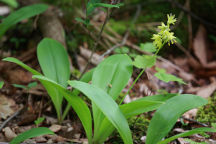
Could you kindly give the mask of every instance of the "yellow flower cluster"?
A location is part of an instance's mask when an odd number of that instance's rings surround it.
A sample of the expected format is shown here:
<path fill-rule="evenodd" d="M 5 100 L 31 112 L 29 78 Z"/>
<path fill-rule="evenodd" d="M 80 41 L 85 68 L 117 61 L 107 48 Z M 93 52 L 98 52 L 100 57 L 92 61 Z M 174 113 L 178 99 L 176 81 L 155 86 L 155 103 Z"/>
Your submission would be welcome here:
<path fill-rule="evenodd" d="M 171 23 L 173 26 L 177 20 L 176 19 L 174 15 L 170 14 L 171 15 L 167 15 L 168 21 L 167 20 L 167 25 L 163 23 L 162 22 L 161 26 L 158 26 L 158 28 L 160 31 L 156 34 L 153 35 L 152 39 L 154 40 L 153 43 L 156 47 L 157 49 L 161 49 L 162 48 L 164 44 L 168 43 L 169 46 L 171 42 L 172 45 L 175 41 L 176 43 L 176 36 L 175 38 L 173 31 L 172 33 L 170 27 Z"/>

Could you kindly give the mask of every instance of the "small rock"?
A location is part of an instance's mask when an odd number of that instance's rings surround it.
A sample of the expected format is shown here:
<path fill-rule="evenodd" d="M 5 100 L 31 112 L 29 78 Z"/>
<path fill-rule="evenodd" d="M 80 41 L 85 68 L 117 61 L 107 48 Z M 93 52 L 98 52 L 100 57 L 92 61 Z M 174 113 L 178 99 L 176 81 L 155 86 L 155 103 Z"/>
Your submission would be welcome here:
<path fill-rule="evenodd" d="M 11 140 L 17 136 L 11 129 L 10 127 L 7 127 L 3 129 L 4 134 L 6 138 L 10 141 Z"/>
<path fill-rule="evenodd" d="M 52 125 L 49 129 L 54 132 L 57 132 L 61 130 L 61 126 L 59 125 L 53 124 L 55 125 Z"/>

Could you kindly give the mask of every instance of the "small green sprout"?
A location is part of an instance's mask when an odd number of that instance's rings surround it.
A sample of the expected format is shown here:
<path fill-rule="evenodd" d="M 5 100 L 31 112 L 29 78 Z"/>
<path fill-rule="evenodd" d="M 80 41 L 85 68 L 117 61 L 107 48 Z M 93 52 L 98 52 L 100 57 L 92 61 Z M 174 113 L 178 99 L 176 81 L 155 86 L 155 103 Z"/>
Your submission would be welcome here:
<path fill-rule="evenodd" d="M 12 84 L 13 86 L 17 88 L 21 88 L 26 90 L 30 90 L 32 88 L 37 86 L 37 82 L 32 82 L 33 83 L 29 83 L 27 86 L 18 84 Z"/>
<path fill-rule="evenodd" d="M 174 25 L 177 20 L 176 19 L 174 15 L 170 14 L 171 15 L 167 15 L 168 21 L 167 19 L 167 24 L 164 24 L 162 21 L 162 23 L 159 27 L 158 25 L 158 29 L 161 30 L 156 34 L 153 35 L 152 39 L 154 40 L 153 42 L 154 46 L 158 49 L 158 51 L 162 48 L 164 44 L 168 43 L 169 46 L 171 42 L 171 44 L 172 44 L 176 42 L 176 37 L 175 37 L 173 32 L 171 32 L 170 25 Z"/>
<path fill-rule="evenodd" d="M 40 124 L 46 119 L 43 117 L 39 117 L 38 119 L 34 121 L 34 122 L 37 128 L 39 125 Z"/>

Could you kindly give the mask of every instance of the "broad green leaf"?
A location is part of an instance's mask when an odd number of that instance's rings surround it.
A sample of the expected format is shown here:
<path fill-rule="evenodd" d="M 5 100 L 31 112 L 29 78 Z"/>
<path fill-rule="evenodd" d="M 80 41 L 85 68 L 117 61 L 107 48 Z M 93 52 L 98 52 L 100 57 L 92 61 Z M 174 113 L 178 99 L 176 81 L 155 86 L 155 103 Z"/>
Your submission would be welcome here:
<path fill-rule="evenodd" d="M 155 144 L 162 140 L 162 138 L 164 138 L 172 128 L 176 122 L 179 117 L 185 112 L 191 109 L 196 108 L 203 105 L 207 104 L 207 100 L 198 96 L 188 94 L 184 94 L 182 95 L 176 96 L 166 101 L 166 103 L 160 106 L 154 115 L 150 123 L 147 133 L 147 137 L 146 144 Z"/>
<path fill-rule="evenodd" d="M 18 2 L 15 0 L 0 0 L 0 2 L 3 2 L 10 6 L 14 8 L 17 8 L 18 6 Z"/>
<path fill-rule="evenodd" d="M 120 54 L 118 55 L 114 55 L 107 58 L 96 67 L 93 74 L 92 80 L 92 84 L 97 86 L 105 91 L 115 100 L 117 99 L 119 95 L 122 90 L 127 84 L 129 80 L 132 75 L 133 68 L 132 63 L 130 57 L 124 54 Z M 104 118 L 104 116 L 102 112 L 96 107 L 94 103 L 93 102 L 92 108 L 93 106 L 94 126 L 94 136 L 97 137 L 99 133 L 98 134 L 99 127 L 100 129 L 100 124 Z"/>
<path fill-rule="evenodd" d="M 187 131 L 176 135 L 171 137 L 159 142 L 158 144 L 167 144 L 172 141 L 181 137 L 185 137 L 190 136 L 194 134 L 199 134 L 205 132 L 216 132 L 216 129 L 208 128 L 204 127 L 202 128 L 198 128 Z"/>
<path fill-rule="evenodd" d="M 27 19 L 34 16 L 44 12 L 48 7 L 47 5 L 43 4 L 36 4 L 28 6 L 27 6 L 20 9 L 12 13 L 6 18 L 3 21 L 0 25 L 0 39 L 8 29 L 12 26 L 25 19 Z"/>
<path fill-rule="evenodd" d="M 167 83 L 171 81 L 175 81 L 180 83 L 181 84 L 186 84 L 182 79 L 175 76 L 171 74 L 167 74 L 165 70 L 163 69 L 158 69 L 157 67 L 158 72 L 154 74 L 154 76 L 163 81 Z"/>
<path fill-rule="evenodd" d="M 127 84 L 129 80 L 132 75 L 133 70 L 132 61 L 129 56 L 128 56 L 124 54 L 117 54 L 119 55 L 114 55 L 107 58 L 103 61 L 95 68 L 92 79 L 92 84 L 108 92 L 112 97 L 115 101 L 118 97 L 118 96 L 122 90 Z"/>
<path fill-rule="evenodd" d="M 133 65 L 138 68 L 144 69 L 154 66 L 156 62 L 156 56 L 152 55 L 141 55 L 143 56 L 138 55 L 137 57 L 136 55 L 135 61 L 134 59 Z"/>
<path fill-rule="evenodd" d="M 39 72 L 31 68 L 27 65 L 17 59 L 12 57 L 9 57 L 2 60 L 5 61 L 15 63 L 25 69 L 32 73 L 34 75 L 41 75 Z"/>
<path fill-rule="evenodd" d="M 27 139 L 43 135 L 51 134 L 52 135 L 54 134 L 51 130 L 45 127 L 40 127 L 38 128 L 33 128 L 29 130 L 22 133 L 13 139 L 10 143 L 11 144 L 19 144 L 25 140 L 27 140 Z"/>
<path fill-rule="evenodd" d="M 141 43 L 140 45 L 140 49 L 144 51 L 152 53 L 156 51 L 156 47 L 154 46 L 152 42 L 148 42 L 144 43 Z"/>
<path fill-rule="evenodd" d="M 162 95 L 163 94 L 159 95 L 150 96 L 138 99 L 137 100 L 130 103 L 121 105 L 120 108 L 125 116 L 126 118 L 130 118 L 132 116 L 138 115 L 147 112 L 152 111 L 156 109 L 167 100 L 171 98 L 172 97 L 176 96 L 178 94 L 172 94 Z M 111 123 L 109 122 L 107 118 L 106 117 L 103 121 L 99 130 L 99 135 L 97 139 L 100 142 L 98 143 L 103 143 L 112 133 L 115 129 Z"/>
<path fill-rule="evenodd" d="M 75 93 L 70 91 L 58 84 L 54 81 L 43 76 L 36 75 L 32 77 L 38 79 L 42 82 L 45 83 L 46 81 L 46 84 L 55 89 L 59 92 L 61 93 L 71 106 L 77 114 L 81 121 L 85 130 L 86 134 L 90 144 L 92 143 L 92 122 L 91 113 L 88 107 L 84 101 Z"/>
<path fill-rule="evenodd" d="M 48 38 L 44 38 L 39 44 L 37 48 L 37 54 L 39 63 L 43 72 L 46 77 L 58 83 L 64 87 L 66 88 L 67 86 L 67 81 L 69 80 L 70 74 L 70 70 L 69 59 L 66 51 L 62 44 L 55 40 Z M 52 87 L 45 85 L 44 86 L 48 92 L 55 106 L 56 110 L 58 114 L 58 118 L 60 119 L 62 111 L 61 113 L 61 111 L 63 96 L 55 89 L 51 86 Z"/>
<path fill-rule="evenodd" d="M 27 89 L 27 87 L 23 85 L 15 84 L 11 84 L 15 87 L 18 88 Z"/>
<path fill-rule="evenodd" d="M 73 87 L 79 90 L 84 94 L 92 101 L 95 103 L 95 104 L 103 113 L 113 125 L 117 130 L 120 134 L 125 144 L 131 144 L 133 143 L 131 133 L 126 119 L 122 113 L 116 102 L 103 90 L 93 85 L 91 85 L 87 83 L 76 81 L 70 81 L 67 83 Z"/>
<path fill-rule="evenodd" d="M 67 86 L 67 81 L 69 80 L 70 74 L 70 68 L 68 55 L 63 45 L 57 41 L 49 38 L 44 38 L 39 44 L 37 48 L 37 54 L 40 65 L 43 72 L 45 76 L 51 79 L 65 87 Z"/>
<path fill-rule="evenodd" d="M 0 89 L 3 87 L 4 83 L 4 81 L 0 81 Z"/>

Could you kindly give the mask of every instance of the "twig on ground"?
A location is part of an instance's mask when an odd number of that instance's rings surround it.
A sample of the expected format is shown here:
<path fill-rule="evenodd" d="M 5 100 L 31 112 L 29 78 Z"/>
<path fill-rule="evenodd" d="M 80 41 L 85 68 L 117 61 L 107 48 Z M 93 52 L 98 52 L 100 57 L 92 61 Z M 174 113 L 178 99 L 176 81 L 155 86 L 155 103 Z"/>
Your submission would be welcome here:
<path fill-rule="evenodd" d="M 108 10 L 105 21 L 104 22 L 100 31 L 97 39 L 95 43 L 93 49 L 92 47 L 92 52 L 90 58 L 89 58 L 87 63 L 84 69 L 79 78 L 80 79 L 84 74 L 88 68 L 89 65 L 92 57 L 98 45 L 100 40 L 101 40 L 102 34 L 104 30 L 105 26 L 107 23 L 107 22 L 109 19 L 112 12 L 112 10 L 109 15 L 109 8 Z"/>
<path fill-rule="evenodd" d="M 15 117 L 20 114 L 20 113 L 23 109 L 25 107 L 21 106 L 21 108 L 12 115 L 2 123 L 0 127 L 0 131 L 6 126 L 9 121 L 10 121 Z"/>
<path fill-rule="evenodd" d="M 197 121 L 193 119 L 187 118 L 186 118 L 182 116 L 181 118 L 188 121 L 193 122 L 205 127 L 210 127 L 208 125 Z"/>
<path fill-rule="evenodd" d="M 97 40 L 96 36 L 85 27 L 82 25 L 81 24 L 82 29 L 86 32 L 85 33 L 90 35 L 94 41 L 98 41 Z M 102 43 L 102 41 L 100 39 L 99 43 L 103 48 L 107 49 L 106 45 Z"/>
<path fill-rule="evenodd" d="M 108 55 L 117 48 L 125 45 L 127 40 L 129 36 L 130 30 L 130 28 L 128 28 L 128 31 L 127 29 L 125 36 L 124 34 L 123 40 L 119 43 L 115 45 L 109 49 L 104 53 L 101 55 L 100 60 L 101 60 L 107 55 Z M 138 4 L 136 13 L 131 23 L 131 26 L 134 25 L 137 20 L 138 16 L 139 17 L 141 10 L 141 6 L 139 5 Z"/>
<path fill-rule="evenodd" d="M 187 17 L 188 21 L 188 28 L 189 38 L 189 42 L 188 46 L 189 50 L 192 50 L 193 42 L 193 37 L 192 24 L 192 20 L 190 15 L 188 13 Z M 190 12 L 190 0 L 187 0 L 186 2 L 186 6 Z"/>

